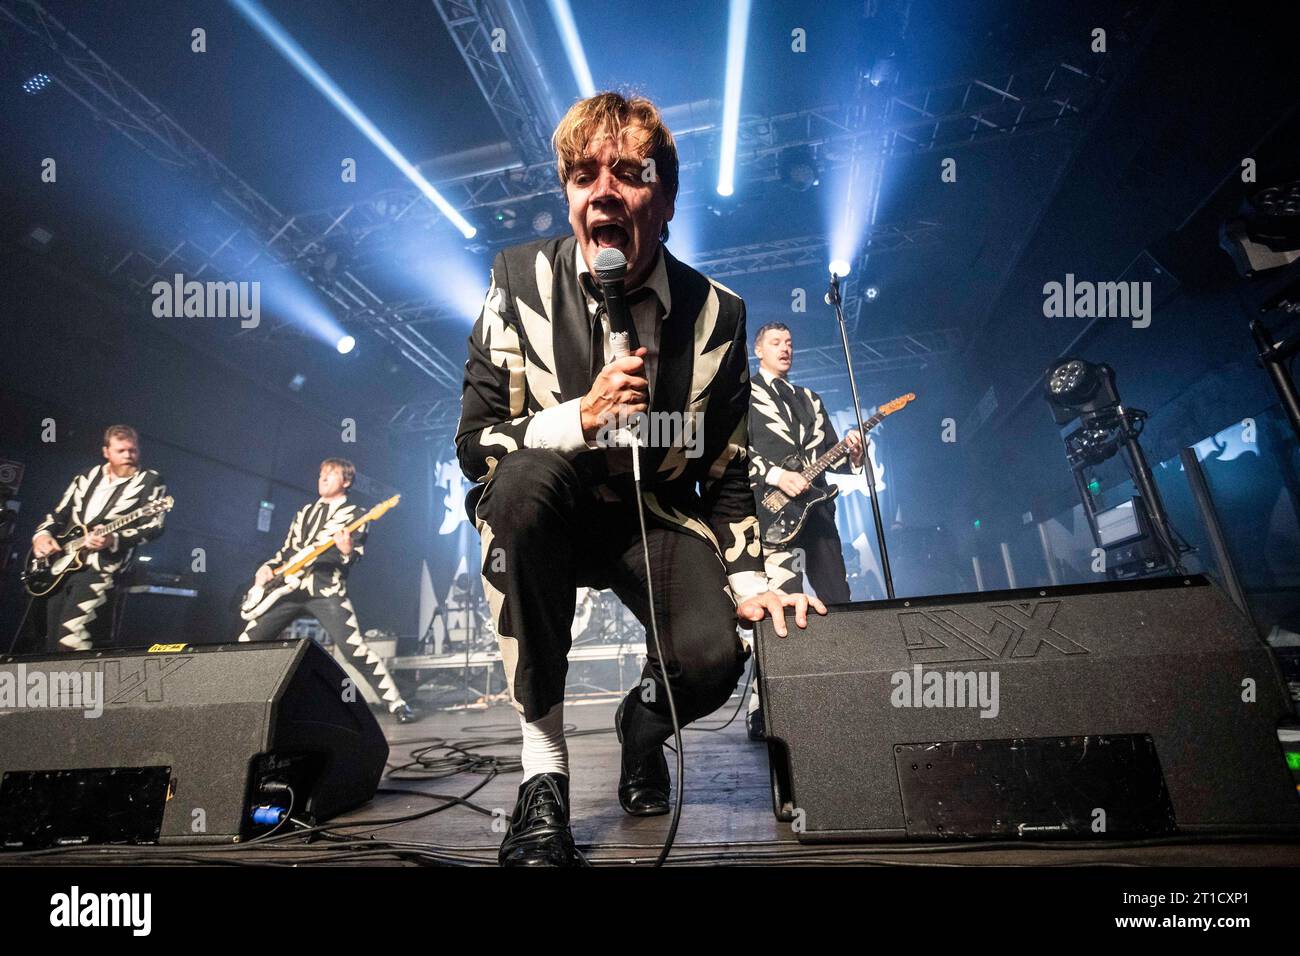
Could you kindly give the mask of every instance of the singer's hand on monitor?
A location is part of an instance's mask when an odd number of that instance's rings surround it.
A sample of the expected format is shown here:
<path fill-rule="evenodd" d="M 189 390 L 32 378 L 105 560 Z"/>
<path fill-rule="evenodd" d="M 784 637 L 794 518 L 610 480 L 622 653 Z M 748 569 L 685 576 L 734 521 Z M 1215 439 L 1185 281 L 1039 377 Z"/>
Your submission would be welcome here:
<path fill-rule="evenodd" d="M 601 427 L 611 419 L 617 420 L 647 411 L 648 381 L 644 376 L 644 357 L 648 349 L 641 347 L 627 357 L 613 360 L 602 369 L 587 395 L 580 402 L 583 436 L 589 441 L 593 440 Z"/>
<path fill-rule="evenodd" d="M 779 590 L 765 592 L 742 601 L 737 608 L 737 618 L 752 624 L 770 614 L 773 620 L 773 627 L 779 637 L 787 637 L 784 607 L 795 607 L 795 622 L 801 629 L 807 627 L 807 611 L 810 605 L 820 614 L 825 615 L 827 610 L 824 604 L 816 598 L 802 593 L 787 593 Z"/>

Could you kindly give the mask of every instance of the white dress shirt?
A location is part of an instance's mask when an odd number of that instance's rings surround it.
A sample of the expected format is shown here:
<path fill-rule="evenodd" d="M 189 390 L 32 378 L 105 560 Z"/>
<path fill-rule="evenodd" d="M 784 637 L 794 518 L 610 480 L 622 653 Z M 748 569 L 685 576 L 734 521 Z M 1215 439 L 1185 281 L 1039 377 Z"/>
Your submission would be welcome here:
<path fill-rule="evenodd" d="M 648 406 L 653 398 L 653 391 L 657 370 L 662 319 L 671 311 L 671 297 L 662 246 L 657 253 L 656 264 L 643 284 L 656 294 L 632 306 L 631 312 L 639 344 L 647 350 L 644 359 L 644 376 L 648 382 Z M 589 442 L 583 437 L 580 404 L 584 395 L 536 412 L 525 434 L 524 447 L 552 449 L 570 458 L 578 453 L 598 447 L 594 442 Z M 595 314 L 598 302 L 587 293 L 580 276 L 589 271 L 579 246 L 575 245 L 575 256 L 578 282 L 590 316 Z M 602 320 L 605 361 L 607 365 L 614 358 L 609 332 L 608 318 Z"/>
<path fill-rule="evenodd" d="M 110 497 L 118 486 L 130 479 L 134 474 L 119 478 L 113 475 L 106 463 L 103 467 L 103 474 L 96 486 L 83 513 L 89 519 L 95 519 L 99 517 Z M 108 551 L 116 552 L 118 545 L 118 536 L 114 534 L 109 537 Z"/>

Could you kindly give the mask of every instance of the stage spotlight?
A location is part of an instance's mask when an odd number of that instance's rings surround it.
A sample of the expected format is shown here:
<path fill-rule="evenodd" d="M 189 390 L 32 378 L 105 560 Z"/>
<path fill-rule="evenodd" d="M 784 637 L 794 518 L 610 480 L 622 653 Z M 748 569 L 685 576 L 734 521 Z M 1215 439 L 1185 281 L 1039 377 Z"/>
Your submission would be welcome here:
<path fill-rule="evenodd" d="M 829 264 L 829 271 L 834 274 L 842 278 L 847 276 L 850 272 L 850 264 L 847 260 L 841 259 L 834 259 Z"/>
<path fill-rule="evenodd" d="M 811 149 L 806 146 L 792 147 L 782 152 L 778 165 L 779 177 L 782 184 L 797 192 L 803 192 L 819 184 L 819 176 L 817 166 Z"/>
<path fill-rule="evenodd" d="M 1049 368 L 1046 378 L 1045 396 L 1049 402 L 1058 425 L 1065 425 L 1080 417 L 1087 419 L 1113 411 L 1120 401 L 1114 382 L 1114 371 L 1108 365 L 1091 363 L 1075 357 L 1065 357 Z"/>
<path fill-rule="evenodd" d="M 1096 367 L 1080 359 L 1070 359 L 1059 364 L 1049 371 L 1047 385 L 1050 400 L 1055 404 L 1068 408 L 1087 400 L 1094 394 L 1101 380 Z"/>
<path fill-rule="evenodd" d="M 878 297 L 879 293 L 878 287 L 874 285 L 868 285 L 864 291 L 865 296 L 867 300 L 872 301 Z"/>
<path fill-rule="evenodd" d="M 299 372 L 294 374 L 292 378 L 288 384 L 288 388 L 292 391 L 297 392 L 301 391 L 305 383 L 306 379 L 305 375 Z"/>
<path fill-rule="evenodd" d="M 350 335 L 344 335 L 337 340 L 336 348 L 339 353 L 345 355 L 350 353 L 354 350 L 356 343 L 354 337 Z"/>
<path fill-rule="evenodd" d="M 23 91 L 30 95 L 37 95 L 49 86 L 53 79 L 47 74 L 43 72 L 38 72 L 23 82 L 22 87 Z"/>
<path fill-rule="evenodd" d="M 1236 217 L 1225 223 L 1220 229 L 1220 245 L 1233 259 L 1240 274 L 1249 277 L 1258 272 L 1286 265 L 1300 258 L 1300 179 L 1261 187 L 1244 199 Z"/>
<path fill-rule="evenodd" d="M 1139 438 L 1149 415 L 1143 410 L 1121 405 L 1112 367 L 1066 356 L 1048 369 L 1044 393 L 1058 426 L 1083 510 L 1095 542 L 1106 554 L 1105 574 L 1111 579 L 1134 577 L 1170 570 L 1183 574 L 1182 555 L 1191 550 L 1173 528 Z M 1096 497 L 1101 487 L 1088 471 L 1121 453 L 1137 494 L 1117 508 L 1103 509 Z"/>
<path fill-rule="evenodd" d="M 554 217 L 550 210 L 546 209 L 542 209 L 535 213 L 531 223 L 534 233 L 540 236 L 545 235 L 550 231 L 554 222 Z"/>
<path fill-rule="evenodd" d="M 517 215 L 514 209 L 507 207 L 501 207 L 495 213 L 493 217 L 494 222 L 499 226 L 504 229 L 510 230 L 514 228 L 517 222 Z"/>
<path fill-rule="evenodd" d="M 888 55 L 877 58 L 869 74 L 868 78 L 871 85 L 878 88 L 896 78 L 898 71 L 898 62 L 892 53 Z"/>

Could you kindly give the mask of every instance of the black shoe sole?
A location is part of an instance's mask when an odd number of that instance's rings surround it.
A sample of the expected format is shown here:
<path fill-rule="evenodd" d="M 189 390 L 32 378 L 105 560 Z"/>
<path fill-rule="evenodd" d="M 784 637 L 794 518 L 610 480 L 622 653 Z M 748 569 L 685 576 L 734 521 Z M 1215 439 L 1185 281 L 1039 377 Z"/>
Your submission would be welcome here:
<path fill-rule="evenodd" d="M 671 809 L 670 805 L 666 804 L 661 808 L 657 808 L 646 810 L 639 810 L 631 809 L 620 799 L 620 806 L 627 815 L 634 817 L 649 817 L 667 815 Z"/>

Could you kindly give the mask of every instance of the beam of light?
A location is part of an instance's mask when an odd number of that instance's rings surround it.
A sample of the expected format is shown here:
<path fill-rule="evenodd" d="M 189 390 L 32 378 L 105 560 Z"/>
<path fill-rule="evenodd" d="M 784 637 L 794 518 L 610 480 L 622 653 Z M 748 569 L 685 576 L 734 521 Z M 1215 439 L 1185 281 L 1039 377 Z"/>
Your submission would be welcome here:
<path fill-rule="evenodd" d="M 251 265 L 238 275 L 237 279 L 250 279 L 259 283 L 263 307 L 274 316 L 281 316 L 319 340 L 335 347 L 346 334 L 341 324 L 321 301 L 316 291 L 298 274 L 288 267 L 275 265 L 262 261 Z"/>
<path fill-rule="evenodd" d="M 881 199 L 884 159 L 874 143 L 869 142 L 857 146 L 858 152 L 851 162 L 822 178 L 825 184 L 823 200 L 826 205 L 826 219 L 829 225 L 831 259 L 865 266 L 866 258 L 859 259 L 869 234 L 876 222 Z M 846 268 L 840 275 L 848 274 Z"/>
<path fill-rule="evenodd" d="M 565 0 L 548 0 L 548 4 L 557 29 L 561 37 L 572 72 L 582 97 L 586 98 L 594 95 L 596 90 L 569 2 Z"/>
<path fill-rule="evenodd" d="M 356 345 L 356 341 L 353 336 L 345 334 L 339 338 L 336 344 L 336 348 L 339 354 L 346 355 L 352 352 Z"/>
<path fill-rule="evenodd" d="M 472 238 L 477 231 L 397 149 L 274 18 L 253 0 L 226 0 L 261 33 L 302 76 L 310 82 L 412 182 L 466 238 Z"/>
<path fill-rule="evenodd" d="M 689 265 L 694 265 L 700 251 L 700 224 L 696 215 L 700 207 L 679 208 L 673 220 L 669 223 L 670 237 L 667 246 L 675 258 Z"/>
<path fill-rule="evenodd" d="M 846 276 L 850 273 L 850 262 L 846 259 L 833 259 L 829 264 L 829 268 L 830 272 L 842 278 Z"/>
<path fill-rule="evenodd" d="M 446 233 L 434 237 L 421 225 L 399 221 L 390 226 L 395 251 L 375 264 L 375 272 L 397 296 L 412 300 L 428 300 L 463 320 L 466 332 L 481 312 L 488 286 L 491 258 L 469 253 L 458 240 Z"/>
<path fill-rule="evenodd" d="M 731 0 L 729 14 L 726 70 L 720 163 L 717 189 L 718 195 L 727 196 L 733 195 L 735 184 L 734 177 L 745 53 L 751 0 Z"/>

